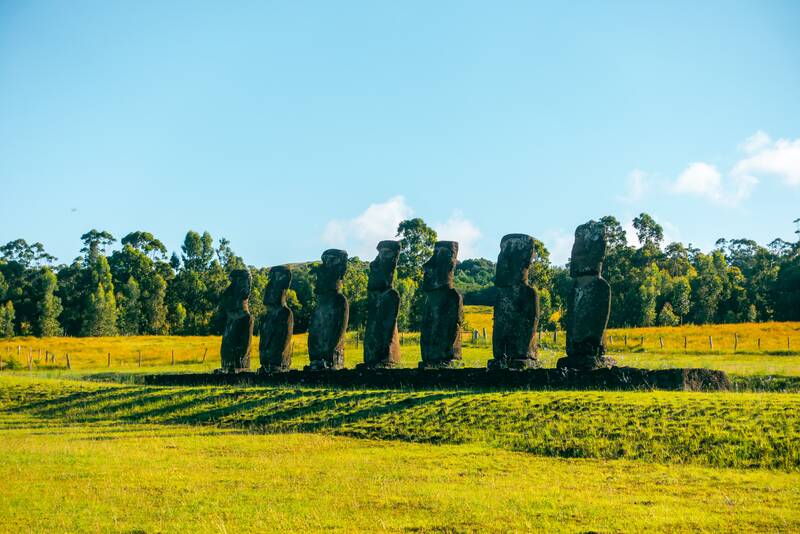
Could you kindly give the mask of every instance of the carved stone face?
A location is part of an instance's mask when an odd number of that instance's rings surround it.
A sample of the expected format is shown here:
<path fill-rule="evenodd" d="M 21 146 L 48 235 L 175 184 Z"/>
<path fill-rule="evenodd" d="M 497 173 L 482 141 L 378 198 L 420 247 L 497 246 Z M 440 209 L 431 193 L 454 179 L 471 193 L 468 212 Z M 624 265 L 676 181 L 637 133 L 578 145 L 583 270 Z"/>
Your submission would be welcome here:
<path fill-rule="evenodd" d="M 275 266 L 270 269 L 269 274 L 269 282 L 264 295 L 264 304 L 269 305 L 279 305 L 284 304 L 286 292 L 290 286 L 292 278 L 292 274 L 290 269 L 284 266 Z"/>
<path fill-rule="evenodd" d="M 435 243 L 433 256 L 423 265 L 424 274 L 423 281 L 423 290 L 430 291 L 447 287 L 452 288 L 454 284 L 454 271 L 457 261 L 458 243 L 451 241 L 440 241 Z"/>
<path fill-rule="evenodd" d="M 240 269 L 231 271 L 229 277 L 231 284 L 231 294 L 238 300 L 244 300 L 249 298 L 251 291 L 251 276 L 249 270 Z"/>
<path fill-rule="evenodd" d="M 574 278 L 579 276 L 588 275 L 600 275 L 602 267 L 602 262 L 605 256 L 606 248 L 605 228 L 602 223 L 595 221 L 590 221 L 577 227 L 575 233 L 575 241 L 572 250 L 570 262 L 570 276 Z"/>
<path fill-rule="evenodd" d="M 348 256 L 346 251 L 335 249 L 329 249 L 322 253 L 322 263 L 316 270 L 317 277 L 316 282 L 316 293 L 324 293 L 337 292 L 341 286 L 342 280 L 347 268 L 347 262 Z"/>
<path fill-rule="evenodd" d="M 400 245 L 398 241 L 381 241 L 376 247 L 378 252 L 377 256 L 370 264 L 370 269 L 368 283 L 368 290 L 373 291 L 383 291 L 392 287 L 394 281 L 395 273 L 399 257 Z"/>
<path fill-rule="evenodd" d="M 510 234 L 503 237 L 501 241 L 501 250 L 497 262 L 495 280 L 495 285 L 499 287 L 509 287 L 516 284 L 526 284 L 529 270 L 534 254 L 534 238 L 524 234 Z"/>

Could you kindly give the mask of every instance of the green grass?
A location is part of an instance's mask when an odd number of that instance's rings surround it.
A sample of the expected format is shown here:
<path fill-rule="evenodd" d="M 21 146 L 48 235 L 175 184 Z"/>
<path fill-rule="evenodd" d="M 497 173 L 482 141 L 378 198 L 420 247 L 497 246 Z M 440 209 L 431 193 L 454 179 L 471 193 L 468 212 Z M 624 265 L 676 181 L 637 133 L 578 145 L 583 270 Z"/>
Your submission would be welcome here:
<path fill-rule="evenodd" d="M 20 338 L 0 342 L 0 352 L 6 367 L 0 376 L 0 532 L 57 531 L 139 532 L 371 530 L 441 532 L 484 531 L 799 531 L 800 523 L 800 338 L 788 352 L 778 346 L 800 331 L 798 322 L 612 331 L 611 355 L 624 365 L 652 368 L 707 367 L 729 371 L 739 393 L 548 391 L 418 391 L 277 387 L 147 387 L 136 383 L 142 373 L 210 371 L 219 365 L 218 337 Z M 464 363 L 481 368 L 491 356 L 490 343 L 465 336 Z M 540 357 L 547 367 L 563 354 L 563 332 L 555 341 L 543 336 Z M 402 366 L 413 367 L 420 360 L 418 335 L 410 334 L 402 348 Z M 491 331 L 491 309 L 468 309 L 470 323 Z M 305 334 L 294 338 L 294 368 L 308 363 Z M 350 334 L 345 362 L 350 368 L 360 360 L 361 349 Z M 38 351 L 56 352 L 56 363 L 45 362 Z M 72 370 L 65 370 L 65 352 L 71 353 Z M 704 347 L 708 335 L 714 336 L 714 350 Z M 10 355 L 16 358 L 17 370 L 8 371 Z M 734 352 L 733 334 L 740 336 Z"/>
<path fill-rule="evenodd" d="M 0 532 L 172 532 L 371 531 L 410 532 L 527 531 L 560 532 L 790 531 L 800 529 L 800 474 L 758 470 L 713 469 L 690 466 L 667 466 L 623 461 L 561 460 L 495 450 L 476 444 L 439 446 L 365 440 L 309 434 L 254 435 L 222 430 L 180 426 L 85 424 L 69 425 L 21 416 L 1 415 L 0 430 L 3 452 L 0 464 Z"/>
<path fill-rule="evenodd" d="M 718 467 L 800 469 L 800 395 L 781 393 L 589 392 L 527 392 L 487 393 L 464 391 L 395 391 L 273 387 L 146 387 L 4 377 L 0 379 L 0 412 L 71 423 L 103 423 L 110 422 L 208 425 L 266 433 L 309 432 L 373 439 L 443 444 L 479 444 L 494 448 L 562 458 L 624 459 L 671 464 L 692 464 Z"/>

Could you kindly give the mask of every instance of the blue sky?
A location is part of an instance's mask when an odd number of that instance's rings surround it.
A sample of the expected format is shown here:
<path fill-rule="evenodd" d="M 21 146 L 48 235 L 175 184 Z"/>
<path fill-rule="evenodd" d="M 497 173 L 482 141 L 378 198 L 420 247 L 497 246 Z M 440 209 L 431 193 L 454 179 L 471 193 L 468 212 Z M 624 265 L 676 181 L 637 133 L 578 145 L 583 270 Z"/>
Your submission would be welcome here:
<path fill-rule="evenodd" d="M 189 228 L 227 238 L 249 264 L 268 265 L 312 259 L 332 245 L 371 257 L 378 239 L 391 238 L 398 219 L 418 215 L 437 228 L 441 238 L 462 241 L 462 256 L 496 257 L 502 234 L 524 231 L 545 241 L 557 262 L 566 261 L 575 225 L 611 213 L 626 223 L 643 210 L 663 224 L 668 237 L 709 249 L 717 238 L 791 239 L 800 209 L 800 2 L 574 2 L 566 5 L 517 2 L 12 2 L 0 4 L 0 243 L 20 237 L 41 242 L 63 262 L 78 254 L 80 234 L 91 228 L 107 229 L 120 238 L 131 230 L 149 230 L 176 251 Z"/>

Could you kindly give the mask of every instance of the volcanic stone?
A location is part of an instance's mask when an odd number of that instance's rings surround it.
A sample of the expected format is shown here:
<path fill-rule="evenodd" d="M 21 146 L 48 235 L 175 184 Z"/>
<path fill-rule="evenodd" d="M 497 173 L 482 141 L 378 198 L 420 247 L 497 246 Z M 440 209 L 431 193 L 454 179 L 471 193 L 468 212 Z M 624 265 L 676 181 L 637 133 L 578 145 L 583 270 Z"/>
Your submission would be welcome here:
<path fill-rule="evenodd" d="M 501 251 L 498 258 L 495 279 L 497 294 L 494 309 L 492 342 L 493 346 L 493 359 L 488 362 L 488 369 L 525 369 L 539 366 L 535 336 L 538 327 L 539 309 L 539 294 L 528 282 L 529 270 L 535 253 L 533 236 L 521 234 L 508 234 L 501 239 Z"/>
<path fill-rule="evenodd" d="M 309 328 L 308 345 L 310 364 L 308 368 L 312 370 L 330 370 L 341 369 L 344 364 L 344 344 L 349 315 L 349 307 L 347 299 L 342 293 L 342 280 L 347 269 L 348 257 L 345 250 L 329 249 L 322 254 L 322 262 L 316 269 L 316 286 L 315 291 L 317 304 L 314 310 Z"/>
<path fill-rule="evenodd" d="M 463 306 L 462 297 L 454 287 L 454 271 L 457 261 L 458 243 L 451 241 L 440 241 L 435 243 L 433 256 L 425 263 L 422 289 L 425 293 L 420 341 L 422 358 L 419 368 L 444 368 L 461 366 L 461 332 L 463 320 Z"/>
<path fill-rule="evenodd" d="M 261 319 L 259 343 L 259 351 L 261 367 L 258 372 L 264 373 L 289 371 L 291 365 L 291 346 L 293 331 L 293 313 L 286 303 L 286 294 L 291 284 L 292 276 L 290 269 L 284 266 L 277 266 L 270 269 L 268 282 L 263 301 L 266 307 L 266 311 Z"/>
<path fill-rule="evenodd" d="M 249 299 L 251 291 L 251 277 L 249 271 L 244 269 L 232 270 L 229 276 L 230 284 L 223 293 L 220 304 L 226 319 L 220 351 L 221 355 L 221 372 L 230 373 L 250 369 L 250 356 L 253 327 L 253 319 L 249 311 Z"/>

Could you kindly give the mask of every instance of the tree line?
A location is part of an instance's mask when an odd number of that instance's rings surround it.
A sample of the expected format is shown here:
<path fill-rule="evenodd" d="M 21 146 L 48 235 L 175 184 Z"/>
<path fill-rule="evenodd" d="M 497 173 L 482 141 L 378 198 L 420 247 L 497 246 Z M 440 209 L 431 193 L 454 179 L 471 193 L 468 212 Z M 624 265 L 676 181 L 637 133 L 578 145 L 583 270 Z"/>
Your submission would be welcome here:
<path fill-rule="evenodd" d="M 108 231 L 91 230 L 83 235 L 81 254 L 69 264 L 61 264 L 39 244 L 18 239 L 0 247 L 0 338 L 18 335 L 50 336 L 177 335 L 220 334 L 225 322 L 217 304 L 233 269 L 249 269 L 253 282 L 250 309 L 257 322 L 264 311 L 263 296 L 268 280 L 267 267 L 247 266 L 224 237 L 215 243 L 210 233 L 187 232 L 179 253 L 169 254 L 163 243 L 148 232 L 135 230 L 118 241 Z M 744 322 L 775 320 L 800 320 L 800 241 L 792 243 L 777 239 L 765 246 L 748 239 L 718 240 L 714 249 L 705 253 L 694 247 L 675 242 L 664 245 L 663 228 L 645 212 L 632 221 L 639 246 L 631 246 L 619 220 L 609 215 L 600 219 L 606 228 L 608 251 L 602 272 L 612 287 L 611 327 Z M 405 331 L 418 330 L 422 305 L 422 265 L 430 255 L 438 235 L 420 218 L 401 221 L 396 232 L 401 244 L 396 286 L 401 296 L 399 327 Z M 538 239 L 529 281 L 539 290 L 542 327 L 557 328 L 563 317 L 571 282 L 567 266 L 552 265 L 548 249 Z M 465 304 L 493 305 L 495 262 L 483 258 L 461 260 L 455 271 L 456 287 L 463 293 Z M 295 331 L 304 332 L 315 304 L 314 286 L 316 262 L 292 264 L 293 282 L 287 300 L 295 315 Z M 365 322 L 369 262 L 353 256 L 342 287 L 351 304 L 350 329 L 363 329 Z"/>

